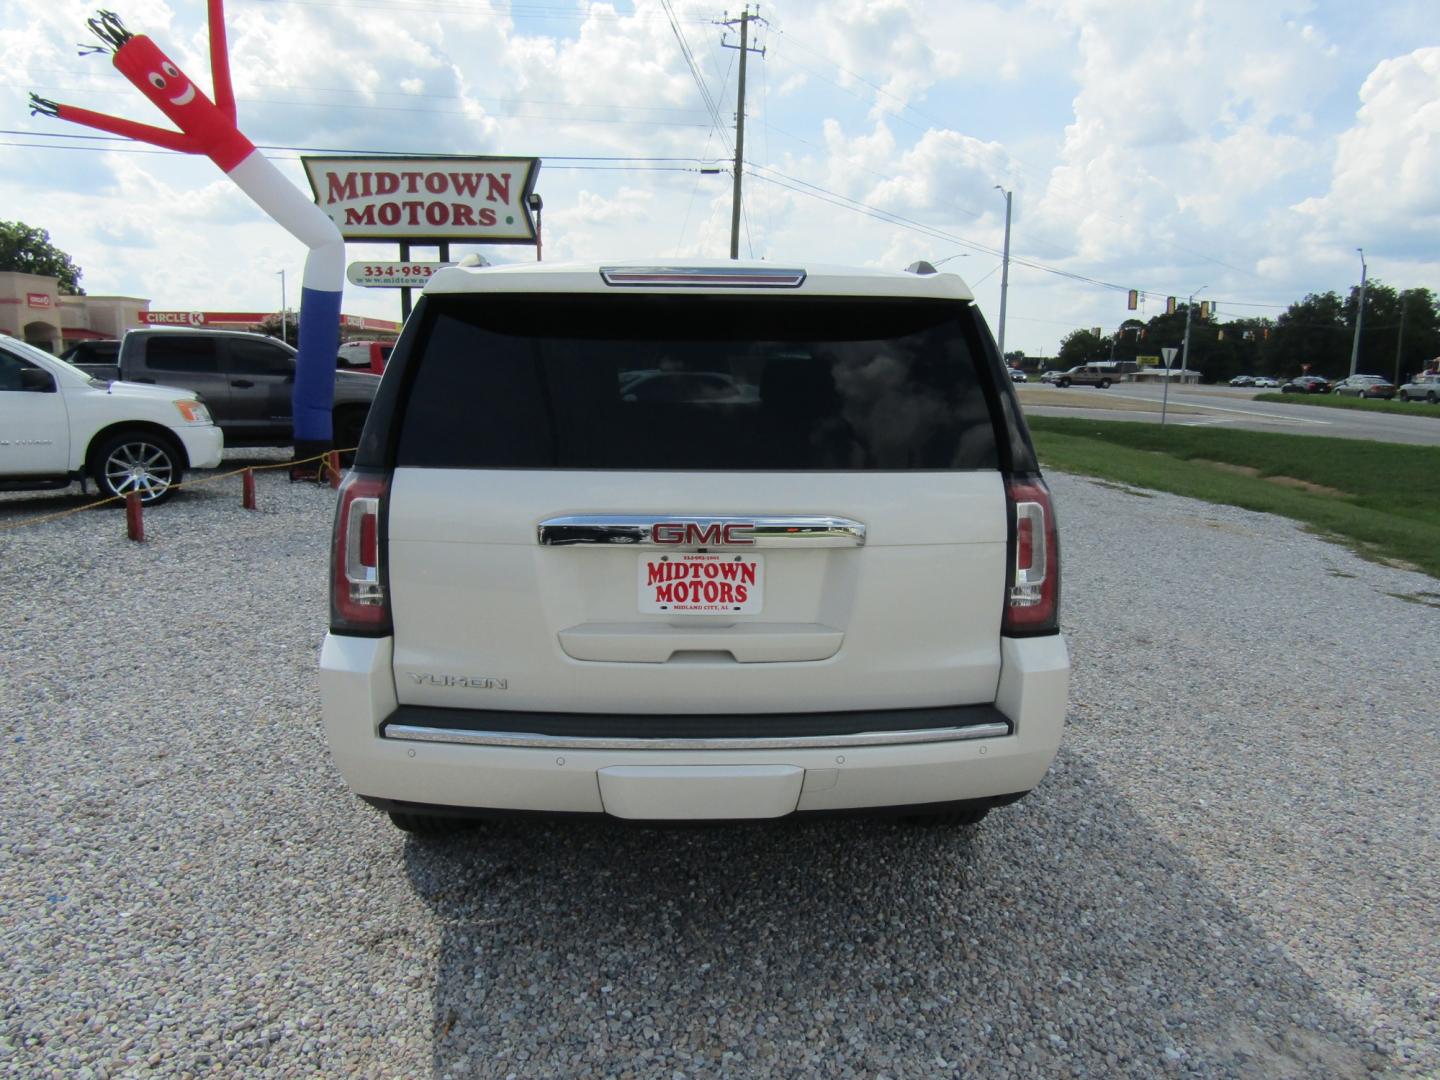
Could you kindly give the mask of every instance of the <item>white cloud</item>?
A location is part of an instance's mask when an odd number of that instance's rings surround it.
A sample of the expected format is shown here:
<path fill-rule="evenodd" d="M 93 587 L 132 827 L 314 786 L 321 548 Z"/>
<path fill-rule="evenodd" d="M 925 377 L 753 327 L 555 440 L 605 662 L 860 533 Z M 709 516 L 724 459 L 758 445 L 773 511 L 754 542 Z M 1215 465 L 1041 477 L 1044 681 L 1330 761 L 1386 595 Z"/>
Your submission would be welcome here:
<path fill-rule="evenodd" d="M 1295 208 L 1323 238 L 1351 238 L 1357 243 L 1381 241 L 1413 253 L 1425 251 L 1434 256 L 1436 231 L 1440 228 L 1440 47 L 1431 47 L 1380 63 L 1360 88 L 1361 105 L 1353 126 L 1337 140 L 1331 187 L 1324 195 L 1304 200 Z"/>

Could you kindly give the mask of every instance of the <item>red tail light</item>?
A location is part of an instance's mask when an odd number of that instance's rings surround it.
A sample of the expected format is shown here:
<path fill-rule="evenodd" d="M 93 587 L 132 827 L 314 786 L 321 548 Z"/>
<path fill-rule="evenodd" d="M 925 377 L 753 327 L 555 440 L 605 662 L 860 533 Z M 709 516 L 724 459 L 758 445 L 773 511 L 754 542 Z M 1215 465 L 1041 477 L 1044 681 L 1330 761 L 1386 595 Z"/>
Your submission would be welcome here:
<path fill-rule="evenodd" d="M 1004 634 L 1016 636 L 1058 633 L 1058 613 L 1060 590 L 1060 554 L 1054 514 L 1049 489 L 1039 477 L 1007 480 L 1007 493 L 1013 530 L 1011 546 L 1014 552 L 1014 563 L 1007 574 L 1006 599 L 1002 628 Z"/>
<path fill-rule="evenodd" d="M 380 517 L 389 482 L 386 475 L 347 473 L 339 489 L 339 499 L 333 537 L 331 575 L 331 630 L 337 634 L 383 635 L 391 632 L 391 616 L 383 570 Z"/>

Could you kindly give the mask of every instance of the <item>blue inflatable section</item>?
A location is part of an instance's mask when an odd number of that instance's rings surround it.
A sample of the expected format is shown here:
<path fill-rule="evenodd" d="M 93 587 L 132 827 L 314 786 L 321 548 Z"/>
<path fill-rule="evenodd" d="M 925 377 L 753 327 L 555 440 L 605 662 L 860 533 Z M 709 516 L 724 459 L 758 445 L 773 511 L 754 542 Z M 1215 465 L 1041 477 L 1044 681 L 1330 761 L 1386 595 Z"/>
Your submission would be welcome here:
<path fill-rule="evenodd" d="M 342 293 L 303 287 L 299 318 L 299 351 L 293 395 L 294 440 L 298 443 L 322 443 L 329 447 L 332 439 L 332 411 Z"/>

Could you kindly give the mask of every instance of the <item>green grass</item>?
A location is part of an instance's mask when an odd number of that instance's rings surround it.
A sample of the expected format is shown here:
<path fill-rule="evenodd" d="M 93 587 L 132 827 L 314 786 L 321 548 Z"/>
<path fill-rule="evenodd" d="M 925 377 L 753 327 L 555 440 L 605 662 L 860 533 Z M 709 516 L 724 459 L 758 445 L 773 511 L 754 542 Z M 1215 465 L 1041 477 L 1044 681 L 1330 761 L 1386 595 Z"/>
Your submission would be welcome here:
<path fill-rule="evenodd" d="M 1423 401 L 1402 402 L 1398 400 L 1368 399 L 1330 394 L 1265 393 L 1255 396 L 1254 401 L 1302 405 L 1372 412 L 1381 412 L 1425 416 L 1440 420 L 1440 405 L 1433 405 Z"/>
<path fill-rule="evenodd" d="M 1044 467 L 1089 475 L 1133 487 L 1148 488 L 1289 517 L 1330 538 L 1342 540 L 1367 557 L 1402 561 L 1440 578 L 1440 448 L 1245 431 L 1050 417 L 1029 417 L 1028 422 Z M 1277 483 L 1265 477 L 1288 477 L 1337 490 L 1339 494 L 1315 493 Z M 1217 462 L 1260 470 L 1257 476 L 1234 474 L 1207 462 Z"/>

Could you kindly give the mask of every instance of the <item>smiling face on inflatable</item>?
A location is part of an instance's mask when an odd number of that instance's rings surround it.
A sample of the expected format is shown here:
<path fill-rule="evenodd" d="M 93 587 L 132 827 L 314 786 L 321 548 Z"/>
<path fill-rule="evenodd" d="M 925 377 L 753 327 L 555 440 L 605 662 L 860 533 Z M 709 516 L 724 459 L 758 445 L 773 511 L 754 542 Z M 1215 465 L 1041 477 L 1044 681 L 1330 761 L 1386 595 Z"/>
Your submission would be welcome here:
<path fill-rule="evenodd" d="M 173 122 L 183 132 L 199 140 L 205 152 L 227 172 L 255 148 L 240 132 L 235 125 L 185 73 L 145 35 L 135 35 L 117 49 L 113 60 L 115 67 Z"/>

